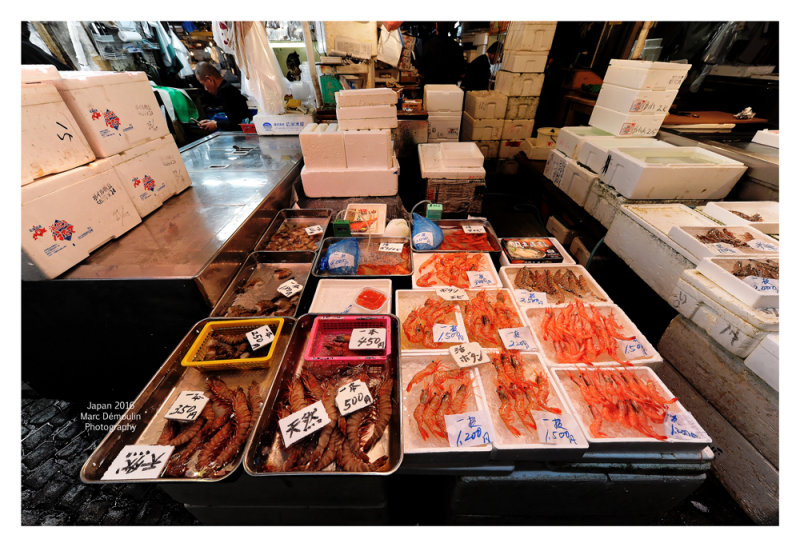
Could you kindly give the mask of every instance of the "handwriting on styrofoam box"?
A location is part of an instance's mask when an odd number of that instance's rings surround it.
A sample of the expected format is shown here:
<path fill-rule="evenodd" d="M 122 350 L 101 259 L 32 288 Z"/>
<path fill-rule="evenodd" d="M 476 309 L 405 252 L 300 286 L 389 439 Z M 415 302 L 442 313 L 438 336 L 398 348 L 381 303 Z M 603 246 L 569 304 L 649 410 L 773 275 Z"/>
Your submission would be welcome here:
<path fill-rule="evenodd" d="M 314 235 L 321 234 L 323 233 L 323 229 L 321 225 L 313 225 L 306 228 L 305 227 L 305 232 L 309 235 Z"/>
<path fill-rule="evenodd" d="M 460 300 L 461 301 L 468 301 L 469 299 L 468 295 L 463 289 L 455 287 L 444 287 L 436 289 L 437 295 L 445 300 L 452 301 Z"/>
<path fill-rule="evenodd" d="M 401 253 L 403 249 L 404 245 L 403 243 L 390 243 L 384 242 L 379 245 L 379 251 L 384 252 Z"/>
<path fill-rule="evenodd" d="M 750 247 L 754 249 L 766 252 L 779 253 L 779 247 L 772 243 L 759 239 L 754 239 L 747 242 Z"/>
<path fill-rule="evenodd" d="M 635 336 L 632 340 L 618 340 L 618 344 L 626 358 L 631 359 L 645 357 L 649 357 L 643 345 L 642 345 Z"/>
<path fill-rule="evenodd" d="M 490 423 L 484 412 L 474 412 L 444 416 L 447 429 L 449 443 L 451 447 L 464 447 L 485 445 L 491 443 Z"/>
<path fill-rule="evenodd" d="M 480 225 L 476 224 L 465 224 L 461 226 L 464 232 L 464 233 L 471 234 L 479 234 L 487 232 L 484 227 Z"/>
<path fill-rule="evenodd" d="M 470 271 L 466 272 L 469 279 L 471 289 L 472 288 L 476 288 L 496 285 L 495 281 L 492 278 L 490 272 L 486 271 Z"/>
<path fill-rule="evenodd" d="M 278 422 L 284 444 L 287 448 L 296 442 L 312 434 L 326 425 L 331 421 L 324 407 L 322 401 L 318 401 L 282 419 Z"/>
<path fill-rule="evenodd" d="M 692 415 L 687 412 L 667 412 L 664 423 L 665 427 L 665 433 L 668 437 L 680 440 L 688 440 L 703 439 L 707 436 Z"/>
<path fill-rule="evenodd" d="M 578 444 L 573 433 L 578 430 L 577 424 L 572 416 L 564 413 L 559 414 L 543 411 L 531 411 L 532 415 L 536 424 L 540 442 L 545 444 L 574 445 Z"/>
<path fill-rule="evenodd" d="M 246 336 L 254 352 L 255 351 L 271 343 L 275 337 L 274 333 L 267 324 L 248 332 Z"/>
<path fill-rule="evenodd" d="M 489 362 L 490 360 L 487 352 L 483 350 L 478 342 L 472 342 L 451 347 L 450 346 L 449 351 L 455 362 L 462 368 Z"/>
<path fill-rule="evenodd" d="M 505 347 L 510 350 L 531 351 L 535 351 L 536 345 L 533 339 L 529 327 L 515 327 L 513 328 L 498 329 L 498 332 Z"/>
<path fill-rule="evenodd" d="M 522 289 L 516 289 L 515 293 L 518 303 L 525 305 L 540 306 L 547 306 L 547 293 L 541 292 L 532 292 Z"/>
<path fill-rule="evenodd" d="M 202 391 L 182 391 L 165 414 L 165 418 L 181 421 L 194 421 L 201 414 L 209 399 Z"/>
<path fill-rule="evenodd" d="M 299 292 L 303 289 L 303 285 L 299 284 L 293 279 L 292 279 L 280 285 L 276 290 L 288 298 Z"/>
<path fill-rule="evenodd" d="M 438 324 L 439 323 L 433 325 L 433 341 L 436 343 L 462 343 L 467 342 L 467 337 L 465 332 L 458 325 Z"/>
<path fill-rule="evenodd" d="M 779 294 L 779 279 L 766 278 L 755 276 L 748 276 L 742 280 L 760 293 L 773 294 Z"/>
<path fill-rule="evenodd" d="M 367 385 L 361 380 L 356 380 L 345 385 L 339 388 L 335 399 L 335 403 L 343 417 L 372 404 L 374 401 Z"/>
<path fill-rule="evenodd" d="M 118 454 L 100 480 L 154 479 L 160 476 L 169 459 L 175 447 L 162 445 L 126 445 Z"/>
<path fill-rule="evenodd" d="M 349 349 L 354 350 L 371 350 L 384 349 L 386 346 L 386 328 L 364 328 L 360 329 L 353 329 L 351 335 L 349 345 Z"/>

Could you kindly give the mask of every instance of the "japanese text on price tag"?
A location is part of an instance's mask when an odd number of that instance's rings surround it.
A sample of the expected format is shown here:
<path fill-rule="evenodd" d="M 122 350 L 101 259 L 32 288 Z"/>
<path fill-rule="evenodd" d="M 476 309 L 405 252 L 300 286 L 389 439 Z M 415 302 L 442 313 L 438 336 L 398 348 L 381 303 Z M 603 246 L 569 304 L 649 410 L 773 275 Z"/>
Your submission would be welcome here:
<path fill-rule="evenodd" d="M 767 252 L 772 252 L 776 253 L 779 251 L 779 247 L 772 243 L 762 240 L 758 239 L 754 239 L 747 242 L 747 243 L 751 248 Z"/>
<path fill-rule="evenodd" d="M 453 447 L 464 447 L 485 445 L 491 443 L 491 436 L 489 426 L 489 422 L 483 412 L 468 413 L 451 415 L 444 415 L 446 425 L 449 443 Z"/>
<path fill-rule="evenodd" d="M 434 324 L 433 327 L 433 339 L 434 343 L 462 343 L 467 342 L 467 336 L 458 325 Z"/>
<path fill-rule="evenodd" d="M 516 289 L 515 294 L 519 303 L 524 305 L 543 306 L 547 306 L 547 293 L 541 292 L 532 292 L 522 289 Z"/>
<path fill-rule="evenodd" d="M 283 295 L 288 298 L 298 293 L 303 289 L 303 285 L 297 283 L 293 278 L 278 286 L 277 291 Z"/>
<path fill-rule="evenodd" d="M 101 478 L 101 480 L 117 480 L 148 479 L 159 478 L 175 447 L 173 446 L 149 445 L 127 445 L 122 449 Z"/>
<path fill-rule="evenodd" d="M 335 400 L 335 402 L 340 412 L 340 414 L 344 416 L 368 406 L 374 402 L 373 398 L 369 391 L 368 387 L 362 380 L 356 380 L 345 385 L 339 388 Z"/>
<path fill-rule="evenodd" d="M 716 254 L 723 255 L 737 255 L 742 253 L 731 245 L 726 243 L 714 243 L 709 245 L 708 245 Z"/>
<path fill-rule="evenodd" d="M 664 423 L 665 427 L 665 434 L 669 437 L 681 440 L 705 439 L 707 436 L 693 417 L 688 412 L 667 412 Z"/>
<path fill-rule="evenodd" d="M 366 329 L 353 329 L 349 344 L 349 349 L 354 350 L 369 350 L 384 349 L 386 346 L 386 328 L 368 328 Z"/>
<path fill-rule="evenodd" d="M 480 225 L 476 224 L 463 224 L 462 227 L 463 231 L 468 234 L 473 234 L 484 233 L 486 232 L 484 227 Z"/>
<path fill-rule="evenodd" d="M 413 243 L 418 246 L 423 245 L 433 246 L 433 234 L 430 232 L 420 232 L 413 236 Z"/>
<path fill-rule="evenodd" d="M 274 339 L 275 335 L 268 325 L 263 325 L 263 326 L 248 332 L 246 336 L 254 352 L 255 351 L 271 343 Z"/>
<path fill-rule="evenodd" d="M 567 414 L 555 414 L 550 412 L 540 411 L 531 411 L 536 424 L 540 442 L 547 444 L 553 444 L 578 445 L 573 432 L 578 431 L 578 427 L 571 415 Z"/>
<path fill-rule="evenodd" d="M 206 397 L 202 391 L 182 391 L 166 413 L 164 418 L 182 421 L 194 421 L 203 410 L 208 401 L 208 397 Z"/>
<path fill-rule="evenodd" d="M 514 328 L 498 329 L 498 332 L 505 347 L 510 350 L 531 351 L 535 351 L 536 345 L 533 340 L 529 327 L 516 327 Z"/>
<path fill-rule="evenodd" d="M 469 343 L 451 347 L 449 349 L 450 354 L 458 365 L 463 368 L 489 362 L 490 359 L 487 353 L 483 350 L 478 342 L 471 342 Z"/>
<path fill-rule="evenodd" d="M 379 245 L 379 251 L 384 252 L 401 253 L 403 249 L 404 245 L 403 243 L 388 243 L 384 242 Z"/>
<path fill-rule="evenodd" d="M 492 286 L 497 284 L 492 280 L 491 275 L 488 271 L 469 271 L 466 272 L 469 279 L 470 285 L 471 288 L 475 288 L 487 286 Z"/>
<path fill-rule="evenodd" d="M 305 227 L 305 232 L 309 235 L 323 234 L 323 228 L 319 225 L 313 225 L 306 228 Z"/>
<path fill-rule="evenodd" d="M 282 419 L 278 422 L 285 447 L 289 447 L 295 442 L 311 434 L 325 426 L 331 421 L 321 400 L 312 404 Z"/>
<path fill-rule="evenodd" d="M 623 352 L 626 358 L 631 359 L 643 357 L 649 357 L 643 345 L 639 342 L 637 338 L 632 339 L 634 340 L 618 340 L 618 345 Z"/>
<path fill-rule="evenodd" d="M 779 293 L 779 279 L 765 278 L 755 276 L 747 276 L 743 281 L 759 292 L 777 294 Z"/>
<path fill-rule="evenodd" d="M 458 300 L 463 301 L 468 301 L 469 299 L 468 295 L 463 289 L 455 287 L 443 287 L 436 289 L 437 295 L 445 300 L 452 301 Z"/>

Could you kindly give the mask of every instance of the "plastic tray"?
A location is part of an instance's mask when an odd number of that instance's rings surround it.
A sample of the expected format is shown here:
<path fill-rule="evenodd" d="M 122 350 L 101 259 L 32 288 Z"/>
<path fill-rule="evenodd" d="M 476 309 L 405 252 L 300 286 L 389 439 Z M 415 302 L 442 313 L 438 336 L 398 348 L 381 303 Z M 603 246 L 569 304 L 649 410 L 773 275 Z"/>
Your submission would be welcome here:
<path fill-rule="evenodd" d="M 500 276 L 504 287 L 514 292 L 515 296 L 517 289 L 514 284 L 517 275 L 522 268 L 526 267 L 540 271 L 570 270 L 575 274 L 581 276 L 587 288 L 590 289 L 597 298 L 579 298 L 567 292 L 565 294 L 565 300 L 559 304 L 567 304 L 576 300 L 580 300 L 586 303 L 613 303 L 610 298 L 583 266 L 577 265 L 547 264 L 538 264 L 534 265 L 517 265 L 505 266 L 500 269 Z M 542 307 L 548 305 L 558 305 L 560 302 L 546 303 L 543 305 L 523 303 L 520 299 L 517 299 L 517 306 L 524 311 L 529 307 Z"/>
<path fill-rule="evenodd" d="M 385 229 L 387 210 L 387 205 L 382 203 L 348 203 L 344 219 L 351 221 L 351 235 L 355 236 L 364 235 L 382 235 Z M 365 225 L 362 227 L 353 223 L 363 222 Z M 374 218 L 375 222 L 370 225 L 369 221 Z"/>
<path fill-rule="evenodd" d="M 370 236 L 356 238 L 359 245 L 359 265 L 368 264 L 399 265 L 405 266 L 409 273 L 387 274 L 368 274 L 336 275 L 321 271 L 320 266 L 322 259 L 326 256 L 328 249 L 333 243 L 347 239 L 338 237 L 326 238 L 323 242 L 311 273 L 316 277 L 323 278 L 351 279 L 356 278 L 378 278 L 407 279 L 410 287 L 411 273 L 413 269 L 413 262 L 409 239 L 401 237 L 388 237 Z M 403 243 L 404 247 L 402 253 L 384 252 L 378 250 L 381 243 Z"/>
<path fill-rule="evenodd" d="M 403 325 L 413 309 L 424 306 L 427 299 L 432 298 L 438 301 L 442 300 L 437 294 L 435 290 L 417 289 L 413 290 L 395 290 L 395 312 L 399 319 L 400 325 L 400 352 L 446 354 L 449 348 L 459 343 L 435 343 L 435 348 L 428 348 L 423 345 L 409 342 L 403 329 Z M 441 320 L 441 324 L 456 325 L 464 329 L 460 308 L 456 305 L 453 312 L 449 313 Z"/>
<path fill-rule="evenodd" d="M 352 314 L 375 313 L 382 314 L 391 312 L 392 298 L 389 296 L 383 306 L 377 310 L 368 312 L 354 303 L 355 299 L 362 289 L 368 287 L 375 289 L 390 295 L 392 289 L 391 280 L 387 279 L 321 279 L 318 283 L 309 313 L 322 314 Z"/>
<path fill-rule="evenodd" d="M 779 293 L 765 293 L 757 290 L 741 279 L 731 273 L 737 261 L 746 262 L 757 259 L 735 258 L 712 258 L 702 260 L 698 265 L 698 271 L 744 303 L 755 308 L 779 308 Z M 779 258 L 775 256 L 768 259 L 779 263 Z"/>
<path fill-rule="evenodd" d="M 348 316 L 317 316 L 314 320 L 304 358 L 307 361 L 321 362 L 336 364 L 342 362 L 382 360 L 391 353 L 390 321 L 388 316 Z M 341 335 L 348 335 L 355 329 L 364 329 L 367 328 L 387 328 L 385 348 L 381 350 L 355 351 L 345 348 L 346 356 L 322 355 L 324 345 L 329 338 Z"/>
<path fill-rule="evenodd" d="M 253 319 L 221 321 L 211 321 L 204 326 L 197 338 L 181 362 L 183 367 L 197 367 L 209 370 L 219 370 L 261 368 L 268 366 L 276 346 L 274 342 L 269 344 L 269 348 L 265 356 L 240 359 L 211 360 L 207 361 L 197 360 L 198 356 L 205 354 L 207 340 L 212 333 L 222 332 L 228 335 L 237 335 L 246 333 L 265 325 L 269 325 L 277 340 L 283 326 L 283 318 L 257 318 Z M 264 348 L 260 348 L 257 352 L 263 352 Z"/>
<path fill-rule="evenodd" d="M 499 241 L 491 225 L 487 220 L 481 219 L 464 219 L 462 220 L 448 219 L 446 220 L 438 220 L 432 221 L 441 227 L 445 235 L 461 232 L 464 233 L 462 225 L 476 225 L 484 227 L 491 251 L 480 249 L 445 250 L 439 249 L 426 250 L 418 249 L 412 240 L 412 251 L 420 253 L 443 252 L 489 252 L 495 261 L 499 260 L 499 256 L 501 250 Z M 412 234 L 413 232 L 413 222 L 412 224 Z"/>
<path fill-rule="evenodd" d="M 739 239 L 743 239 L 744 234 L 749 233 L 754 239 L 748 243 L 749 247 L 735 247 L 730 245 L 707 244 L 699 240 L 698 236 L 706 234 L 711 228 L 679 226 L 673 226 L 668 233 L 670 238 L 698 259 L 709 257 L 717 257 L 730 256 L 739 258 L 750 256 L 763 257 L 778 256 L 779 242 L 760 232 L 750 227 L 736 226 L 718 227 L 719 231 L 726 230 Z M 774 246 L 776 250 L 762 250 L 751 245 L 756 242 L 760 242 L 768 247 Z"/>
<path fill-rule="evenodd" d="M 274 234 L 287 222 L 294 226 L 301 226 L 305 228 L 314 225 L 320 225 L 324 231 L 317 236 L 317 245 L 312 249 L 295 248 L 278 251 L 272 250 L 273 252 L 300 251 L 316 251 L 326 232 L 327 228 L 332 212 L 330 209 L 284 209 L 279 211 L 265 232 L 259 239 L 254 248 L 255 251 L 262 251 L 271 250 L 266 248 Z"/>
<path fill-rule="evenodd" d="M 779 203 L 775 201 L 723 202 L 708 202 L 702 212 L 707 215 L 718 220 L 722 223 L 729 225 L 748 225 L 766 234 L 779 233 Z M 733 213 L 733 209 L 752 217 L 756 212 L 762 216 L 763 221 L 749 221 Z"/>
<path fill-rule="evenodd" d="M 417 282 L 421 276 L 419 272 L 424 263 L 436 256 L 449 256 L 453 253 L 413 253 L 415 268 L 412 274 L 412 286 L 414 289 L 423 288 L 430 288 L 419 286 Z M 471 256 L 475 254 L 479 254 L 483 257 L 481 261 L 483 265 L 480 271 L 488 272 L 488 276 L 493 282 L 489 285 L 484 285 L 483 288 L 501 288 L 502 284 L 496 270 L 488 253 L 465 253 Z M 434 276 L 435 283 L 429 287 L 443 287 L 448 286 L 441 282 Z M 426 266 L 426 273 L 433 270 L 432 266 Z"/>

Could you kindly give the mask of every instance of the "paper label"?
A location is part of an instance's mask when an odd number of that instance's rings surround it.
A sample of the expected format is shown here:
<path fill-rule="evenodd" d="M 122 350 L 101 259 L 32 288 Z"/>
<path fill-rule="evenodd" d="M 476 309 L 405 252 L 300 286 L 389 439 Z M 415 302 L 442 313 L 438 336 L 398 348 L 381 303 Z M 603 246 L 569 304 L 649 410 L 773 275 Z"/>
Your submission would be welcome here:
<path fill-rule="evenodd" d="M 536 351 L 536 345 L 533 339 L 529 327 L 516 327 L 514 328 L 498 329 L 498 332 L 505 347 L 510 350 L 531 351 Z"/>
<path fill-rule="evenodd" d="M 253 351 L 255 351 L 269 344 L 273 341 L 275 336 L 274 334 L 268 325 L 264 325 L 245 334 Z"/>
<path fill-rule="evenodd" d="M 292 296 L 298 293 L 303 289 L 303 285 L 299 284 L 293 279 L 292 279 L 280 285 L 277 289 L 278 292 L 282 294 L 287 298 Z"/>
<path fill-rule="evenodd" d="M 165 418 L 170 419 L 189 422 L 196 420 L 206 405 L 209 399 L 205 396 L 203 391 L 182 391 L 175 401 L 165 414 Z"/>
<path fill-rule="evenodd" d="M 469 279 L 471 289 L 472 288 L 476 288 L 488 286 L 493 286 L 497 284 L 492 280 L 490 272 L 484 271 L 469 271 L 466 272 Z"/>
<path fill-rule="evenodd" d="M 618 344 L 627 359 L 632 359 L 644 357 L 649 357 L 643 345 L 635 338 L 632 340 L 618 340 Z"/>
<path fill-rule="evenodd" d="M 401 253 L 403 249 L 404 245 L 403 243 L 388 243 L 384 242 L 379 245 L 379 251 L 384 252 Z"/>
<path fill-rule="evenodd" d="M 479 234 L 487 232 L 484 227 L 480 225 L 474 224 L 463 224 L 462 227 L 463 231 L 468 234 Z"/>
<path fill-rule="evenodd" d="M 344 416 L 368 406 L 374 402 L 367 385 L 361 380 L 356 380 L 345 385 L 339 388 L 335 400 L 337 406 L 341 415 Z"/>
<path fill-rule="evenodd" d="M 532 292 L 522 289 L 516 289 L 515 293 L 518 303 L 525 305 L 542 306 L 547 306 L 547 293 L 541 292 Z"/>
<path fill-rule="evenodd" d="M 451 447 L 464 447 L 485 445 L 491 443 L 491 438 L 489 425 L 489 421 L 484 412 L 472 412 L 463 414 L 447 415 L 444 416 L 446 425 L 449 443 Z"/>
<path fill-rule="evenodd" d="M 413 243 L 417 246 L 426 245 L 433 246 L 433 234 L 430 232 L 421 232 L 414 235 L 413 239 Z"/>
<path fill-rule="evenodd" d="M 433 324 L 433 341 L 436 343 L 464 343 L 468 342 L 466 333 L 457 325 L 437 324 Z"/>
<path fill-rule="evenodd" d="M 776 245 L 767 241 L 762 240 L 758 239 L 754 239 L 747 242 L 750 247 L 754 249 L 766 252 L 771 252 L 778 253 L 780 248 Z"/>
<path fill-rule="evenodd" d="M 778 294 L 779 290 L 779 279 L 766 278 L 755 276 L 748 276 L 742 280 L 757 291 L 761 293 L 774 294 Z"/>
<path fill-rule="evenodd" d="M 313 225 L 306 228 L 305 227 L 305 231 L 309 236 L 313 235 L 322 234 L 323 232 L 323 228 L 319 225 Z"/>
<path fill-rule="evenodd" d="M 532 411 L 531 413 L 536 424 L 540 442 L 545 444 L 560 445 L 578 445 L 573 433 L 578 431 L 578 426 L 573 417 L 569 414 L 558 414 L 542 411 Z"/>
<path fill-rule="evenodd" d="M 354 256 L 351 254 L 337 251 L 330 254 L 328 261 L 328 268 L 331 269 L 354 267 L 355 263 Z"/>
<path fill-rule="evenodd" d="M 463 289 L 455 287 L 445 287 L 441 288 L 436 288 L 437 295 L 445 300 L 450 301 L 468 301 L 469 299 L 468 295 Z"/>
<path fill-rule="evenodd" d="M 707 245 L 715 254 L 724 255 L 737 255 L 742 254 L 738 249 L 731 245 L 726 243 L 715 243 Z"/>
<path fill-rule="evenodd" d="M 149 479 L 159 478 L 175 447 L 173 446 L 151 445 L 126 445 L 119 453 L 101 478 L 101 480 L 116 480 Z"/>
<path fill-rule="evenodd" d="M 665 426 L 665 433 L 668 437 L 680 440 L 688 440 L 703 439 L 707 436 L 692 415 L 687 412 L 667 412 L 664 424 Z"/>
<path fill-rule="evenodd" d="M 386 328 L 367 328 L 365 329 L 353 329 L 349 344 L 349 349 L 354 350 L 369 350 L 384 349 L 386 346 Z"/>
<path fill-rule="evenodd" d="M 312 404 L 282 419 L 278 422 L 285 447 L 289 447 L 295 442 L 307 436 L 312 434 L 326 425 L 331 421 L 321 400 Z"/>
<path fill-rule="evenodd" d="M 463 368 L 490 362 L 489 354 L 483 350 L 478 342 L 472 342 L 451 347 L 450 346 L 449 351 L 454 360 L 459 366 Z"/>

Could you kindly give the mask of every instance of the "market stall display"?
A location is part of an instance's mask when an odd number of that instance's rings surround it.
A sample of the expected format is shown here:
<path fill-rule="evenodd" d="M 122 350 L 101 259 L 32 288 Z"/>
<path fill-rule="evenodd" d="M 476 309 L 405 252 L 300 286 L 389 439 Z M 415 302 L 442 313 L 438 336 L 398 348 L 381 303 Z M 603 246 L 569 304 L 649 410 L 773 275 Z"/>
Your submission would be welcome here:
<path fill-rule="evenodd" d="M 283 209 L 277 213 L 269 226 L 254 247 L 254 251 L 278 251 L 283 252 L 306 251 L 316 251 L 326 233 L 332 212 L 328 209 Z"/>
<path fill-rule="evenodd" d="M 504 287 L 513 290 L 516 297 L 518 306 L 525 308 L 529 306 L 541 306 L 565 304 L 578 300 L 585 302 L 610 302 L 610 298 L 590 275 L 585 268 L 579 265 L 542 264 L 537 265 L 509 265 L 501 268 L 500 274 Z"/>
<path fill-rule="evenodd" d="M 468 253 L 414 253 L 414 261 L 415 267 L 412 277 L 412 284 L 413 288 L 452 286 L 465 289 L 478 287 L 485 288 L 499 288 L 501 284 L 500 279 L 490 257 L 487 253 Z"/>

